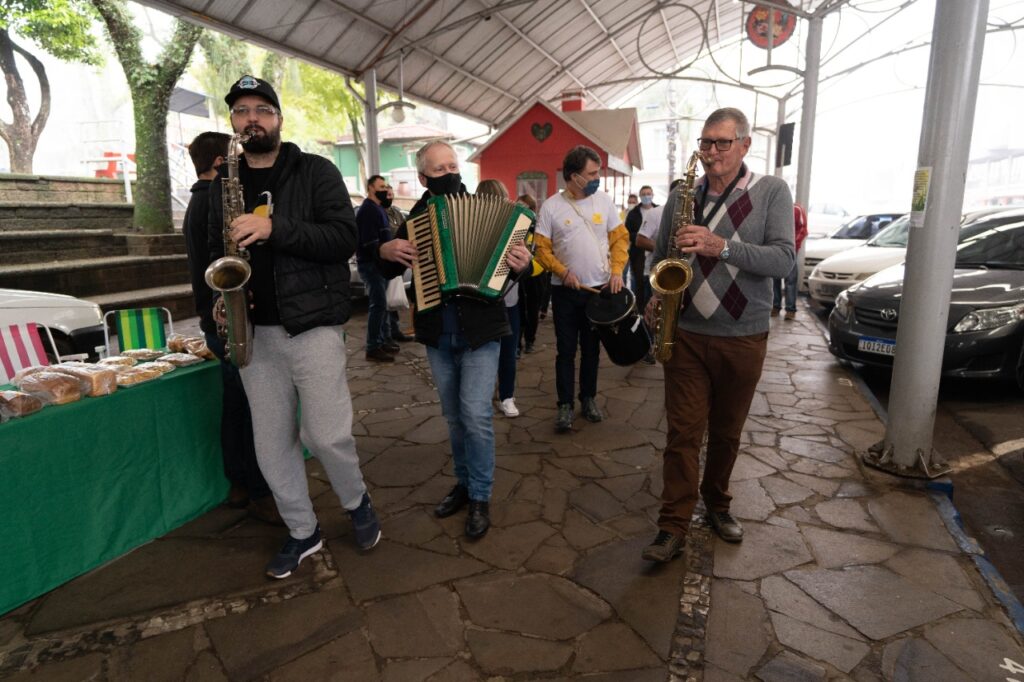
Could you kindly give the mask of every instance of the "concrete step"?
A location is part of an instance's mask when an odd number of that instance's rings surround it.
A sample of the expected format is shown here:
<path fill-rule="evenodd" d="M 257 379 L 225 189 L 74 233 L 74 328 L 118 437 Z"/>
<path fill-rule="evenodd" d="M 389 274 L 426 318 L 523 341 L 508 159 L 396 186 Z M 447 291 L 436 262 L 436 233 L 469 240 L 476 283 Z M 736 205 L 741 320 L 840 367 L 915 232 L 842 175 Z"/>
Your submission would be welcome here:
<path fill-rule="evenodd" d="M 108 294 L 89 296 L 88 300 L 99 304 L 104 312 L 129 308 L 152 307 L 165 307 L 169 309 L 173 320 L 182 320 L 196 315 L 192 289 L 190 284 L 159 287 L 117 292 Z"/>
<path fill-rule="evenodd" d="M 48 230 L 0 231 L 0 265 L 9 265 L 128 255 L 128 248 L 124 234 L 116 234 L 111 230 Z"/>
<path fill-rule="evenodd" d="M 15 288 L 66 294 L 78 297 L 88 298 L 93 296 L 147 288 L 184 285 L 190 281 L 186 254 L 104 257 L 34 264 L 0 265 L 0 288 Z"/>
<path fill-rule="evenodd" d="M 132 227 L 133 204 L 119 203 L 64 203 L 44 202 L 0 201 L 0 231 L 16 231 L 70 229 L 105 229 L 129 231 Z"/>
<path fill-rule="evenodd" d="M 15 174 L 0 174 L 0 201 L 13 202 L 32 201 L 36 202 L 105 203 L 123 203 L 125 199 L 124 181 L 83 177 L 73 177 Z"/>

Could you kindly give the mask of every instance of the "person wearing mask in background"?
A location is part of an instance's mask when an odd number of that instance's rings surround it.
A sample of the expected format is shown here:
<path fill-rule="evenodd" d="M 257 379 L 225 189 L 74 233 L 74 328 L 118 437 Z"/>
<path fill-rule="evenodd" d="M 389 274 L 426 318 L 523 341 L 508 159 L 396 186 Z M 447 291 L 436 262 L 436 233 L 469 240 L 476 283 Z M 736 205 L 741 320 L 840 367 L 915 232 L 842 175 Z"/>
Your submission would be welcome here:
<path fill-rule="evenodd" d="M 519 411 L 515 403 L 514 395 L 520 326 L 519 297 L 520 284 L 516 282 L 509 287 L 504 298 L 507 315 L 511 331 L 509 335 L 503 336 L 500 341 L 498 372 L 498 390 L 499 408 L 503 415 L 510 418 L 519 417 Z M 506 188 L 500 181 L 493 179 L 485 179 L 478 184 L 476 194 L 481 195 L 491 195 L 507 200 L 509 196 Z"/>
<path fill-rule="evenodd" d="M 773 317 L 779 315 L 782 303 L 782 286 L 785 282 L 785 320 L 794 320 L 796 315 L 796 301 L 798 289 L 799 259 L 784 279 L 777 278 L 773 279 L 773 305 L 771 313 Z M 802 244 L 808 233 L 806 213 L 801 205 L 794 203 L 795 250 L 798 255 Z"/>
<path fill-rule="evenodd" d="M 192 194 L 184 216 L 183 229 L 196 311 L 209 348 L 221 359 L 222 386 L 221 447 L 224 472 L 231 485 L 226 503 L 231 508 L 248 508 L 250 514 L 269 523 L 282 524 L 269 488 L 259 468 L 253 440 L 252 419 L 248 402 L 238 369 L 224 358 L 224 343 L 219 336 L 212 312 L 213 292 L 205 282 L 205 271 L 210 263 L 208 241 L 209 188 L 226 156 L 230 135 L 217 132 L 203 132 L 187 147 L 199 180 L 191 188 Z"/>
<path fill-rule="evenodd" d="M 492 398 L 498 370 L 500 339 L 511 332 L 503 301 L 456 295 L 444 300 L 441 305 L 416 313 L 415 326 L 417 340 L 424 344 L 444 416 L 448 424 L 456 484 L 433 511 L 438 518 L 449 517 L 468 505 L 469 509 L 464 528 L 466 537 L 474 541 L 484 536 L 490 526 L 489 503 L 494 481 L 495 453 Z M 409 214 L 414 217 L 427 209 L 427 201 L 434 196 L 466 193 L 459 170 L 459 162 L 454 148 L 446 142 L 434 141 L 426 144 L 416 152 L 416 163 L 419 181 L 427 189 Z M 404 224 L 395 239 L 379 246 L 378 265 L 386 278 L 398 276 L 414 263 L 418 250 L 406 239 L 408 226 Z M 530 266 L 531 255 L 523 244 L 516 244 L 508 252 L 507 263 L 515 279 Z"/>
<path fill-rule="evenodd" d="M 363 550 L 374 548 L 381 538 L 380 524 L 364 482 L 352 432 L 353 408 L 347 381 L 344 325 L 350 317 L 349 262 L 358 242 L 355 218 L 347 189 L 337 167 L 319 155 L 303 153 L 296 144 L 280 140 L 284 117 L 275 91 L 267 82 L 247 74 L 232 85 L 226 97 L 233 131 L 250 135 L 238 164 L 238 178 L 244 192 L 244 213 L 231 221 L 229 239 L 249 251 L 251 271 L 247 289 L 252 293 L 250 321 L 253 325 L 251 362 L 240 370 L 251 409 L 257 458 L 290 534 L 280 552 L 265 566 L 267 575 L 278 580 L 291 575 L 303 559 L 323 549 L 321 531 L 310 496 L 302 445 L 319 460 L 341 505 L 352 521 L 355 543 Z M 211 259 L 222 257 L 224 250 L 222 183 L 226 173 L 223 165 L 211 187 L 208 238 Z M 225 314 L 215 301 L 214 318 L 223 323 Z"/>
<path fill-rule="evenodd" d="M 651 291 L 649 278 L 655 245 L 654 241 L 659 230 L 662 213 L 662 207 L 653 204 L 653 190 L 648 186 L 643 186 L 640 191 L 641 206 L 627 217 L 640 218 L 640 224 L 637 229 L 634 240 L 637 250 L 646 255 L 640 262 L 634 281 L 637 310 L 641 311 L 645 310 L 647 301 L 650 297 Z M 650 366 L 655 364 L 654 352 L 648 352 L 643 361 Z M 676 184 L 672 185 L 670 191 L 675 188 Z"/>
<path fill-rule="evenodd" d="M 536 254 L 543 267 L 553 273 L 552 302 L 557 346 L 556 365 L 556 383 L 558 407 L 555 429 L 560 433 L 571 431 L 574 419 L 575 359 L 580 349 L 579 395 L 583 416 L 589 422 L 600 422 L 604 418 L 596 403 L 599 356 L 599 339 L 586 316 L 586 302 L 595 294 L 580 287 L 599 288 L 607 285 L 613 295 L 623 287 L 622 273 L 628 257 L 628 232 L 621 222 L 614 201 L 607 193 L 599 191 L 601 158 L 592 148 L 577 145 L 563 159 L 562 172 L 566 185 L 565 190 L 548 198 L 541 207 L 536 230 Z"/>
<path fill-rule="evenodd" d="M 536 337 L 539 324 L 541 303 L 550 281 L 550 274 L 541 267 L 535 259 L 530 276 L 523 277 L 519 284 L 519 305 L 521 320 L 522 339 L 520 344 L 525 354 L 531 354 L 535 351 Z M 536 200 L 530 194 L 524 194 L 517 197 L 517 202 L 529 209 L 536 214 L 537 208 Z M 527 239 L 527 247 L 532 251 L 534 250 L 536 222 L 535 219 L 531 224 Z"/>
<path fill-rule="evenodd" d="M 357 267 L 368 297 L 368 318 L 366 338 L 366 359 L 377 362 L 394 362 L 394 357 L 399 351 L 399 347 L 391 338 L 392 327 L 386 300 L 387 282 L 378 271 L 375 261 L 378 245 L 391 239 L 390 225 L 386 210 L 391 204 L 385 179 L 378 174 L 369 177 L 366 184 L 366 197 L 356 213 L 359 241 L 357 252 Z"/>
<path fill-rule="evenodd" d="M 397 235 L 399 229 L 405 220 L 403 213 L 394 203 L 394 191 L 391 185 L 387 183 L 387 202 L 382 205 L 388 218 L 391 236 Z M 396 310 L 388 310 L 390 329 L 390 337 L 394 342 L 404 343 L 413 341 L 414 337 L 405 333 L 401 328 L 400 311 Z M 410 301 L 409 309 L 412 310 L 414 304 Z"/>

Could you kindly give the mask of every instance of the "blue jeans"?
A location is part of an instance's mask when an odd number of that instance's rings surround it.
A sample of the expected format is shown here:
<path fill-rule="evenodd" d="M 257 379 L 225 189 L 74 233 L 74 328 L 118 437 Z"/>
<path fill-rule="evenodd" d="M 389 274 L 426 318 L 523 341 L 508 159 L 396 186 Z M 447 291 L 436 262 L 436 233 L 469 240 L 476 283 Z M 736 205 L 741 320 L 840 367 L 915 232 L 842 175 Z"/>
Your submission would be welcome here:
<path fill-rule="evenodd" d="M 798 268 L 795 264 L 789 274 L 783 279 L 773 278 L 773 308 L 781 308 L 782 294 L 782 288 L 783 280 L 785 283 L 785 311 L 796 312 L 796 307 Z"/>
<path fill-rule="evenodd" d="M 386 343 L 391 341 L 391 333 L 390 316 L 387 310 L 386 299 L 386 290 L 387 282 L 379 272 L 375 263 L 357 263 L 358 271 L 363 282 L 368 298 L 368 317 L 366 341 L 366 350 L 371 351 Z"/>
<path fill-rule="evenodd" d="M 596 397 L 600 346 L 599 339 L 586 316 L 585 307 L 590 297 L 596 294 L 563 286 L 551 286 L 551 297 L 556 338 L 556 386 L 558 404 L 574 404 L 576 352 L 578 347 L 581 356 L 579 374 L 580 400 Z"/>
<path fill-rule="evenodd" d="M 496 339 L 474 350 L 470 349 L 460 334 L 441 334 L 438 348 L 427 346 L 426 351 L 441 402 L 442 412 L 448 422 L 455 474 L 459 482 L 467 488 L 471 499 L 479 501 L 488 501 L 493 487 L 495 456 L 492 397 L 498 366 L 500 344 Z"/>
<path fill-rule="evenodd" d="M 498 383 L 499 399 L 503 400 L 514 397 L 519 334 L 520 330 L 520 303 L 506 308 L 506 312 L 510 322 L 511 334 L 500 338 L 500 348 L 498 372 Z"/>

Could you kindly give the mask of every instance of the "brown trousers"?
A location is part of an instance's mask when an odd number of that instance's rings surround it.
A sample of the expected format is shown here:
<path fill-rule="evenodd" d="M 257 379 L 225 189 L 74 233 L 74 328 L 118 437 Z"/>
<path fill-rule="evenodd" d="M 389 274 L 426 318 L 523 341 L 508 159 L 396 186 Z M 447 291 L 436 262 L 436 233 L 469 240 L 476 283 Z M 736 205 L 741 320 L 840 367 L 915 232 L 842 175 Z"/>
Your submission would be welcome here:
<path fill-rule="evenodd" d="M 686 535 L 700 493 L 709 511 L 727 511 L 732 498 L 728 491 L 731 473 L 737 456 L 741 433 L 760 377 L 767 348 L 767 333 L 741 337 L 715 337 L 677 330 L 672 356 L 664 366 L 667 437 L 663 460 L 663 492 L 658 527 L 681 537 Z M 708 433 L 707 453 L 703 480 L 699 482 L 699 454 L 706 429 Z"/>

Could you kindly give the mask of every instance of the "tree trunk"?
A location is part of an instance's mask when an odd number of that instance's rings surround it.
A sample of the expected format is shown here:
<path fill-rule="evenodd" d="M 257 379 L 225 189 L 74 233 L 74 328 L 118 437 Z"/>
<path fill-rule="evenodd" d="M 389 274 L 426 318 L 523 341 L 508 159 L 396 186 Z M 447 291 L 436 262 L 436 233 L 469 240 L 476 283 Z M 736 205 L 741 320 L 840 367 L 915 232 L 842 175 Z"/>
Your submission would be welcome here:
<path fill-rule="evenodd" d="M 12 172 L 17 173 L 31 174 L 33 170 L 33 158 L 39 138 L 48 118 L 50 103 L 50 86 L 44 67 L 38 59 L 13 42 L 7 30 L 3 28 L 0 32 L 0 69 L 4 74 L 6 85 L 7 100 L 12 112 L 12 123 L 0 121 L 0 138 L 7 144 Z M 15 60 L 15 51 L 29 62 L 40 84 L 41 101 L 39 111 L 34 121 L 32 120 L 26 90 Z"/>
<path fill-rule="evenodd" d="M 173 227 L 170 178 L 167 145 L 167 116 L 169 97 L 153 92 L 134 92 L 133 99 L 135 138 L 137 181 L 135 185 L 133 226 L 143 233 L 158 234 L 171 231 Z"/>
<path fill-rule="evenodd" d="M 166 133 L 170 95 L 191 57 L 193 49 L 202 32 L 202 28 L 180 21 L 176 22 L 174 35 L 167 43 L 155 64 L 145 62 L 141 48 L 142 36 L 135 26 L 123 0 L 91 0 L 103 19 L 132 93 L 135 127 L 137 177 L 133 223 L 135 228 L 146 233 L 158 234 L 172 231 L 171 192 Z"/>

